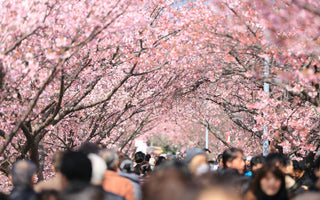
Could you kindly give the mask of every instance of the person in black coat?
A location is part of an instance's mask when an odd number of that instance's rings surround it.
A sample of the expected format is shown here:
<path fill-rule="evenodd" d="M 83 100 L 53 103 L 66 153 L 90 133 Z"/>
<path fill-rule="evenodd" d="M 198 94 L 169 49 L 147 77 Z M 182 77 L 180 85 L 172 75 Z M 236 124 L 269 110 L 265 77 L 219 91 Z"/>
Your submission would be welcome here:
<path fill-rule="evenodd" d="M 28 160 L 17 160 L 13 165 L 12 169 L 10 173 L 10 178 L 14 186 L 14 187 L 9 196 L 9 200 L 35 200 L 37 199 L 37 195 L 33 189 L 33 181 L 36 174 L 37 169 L 35 164 Z"/>

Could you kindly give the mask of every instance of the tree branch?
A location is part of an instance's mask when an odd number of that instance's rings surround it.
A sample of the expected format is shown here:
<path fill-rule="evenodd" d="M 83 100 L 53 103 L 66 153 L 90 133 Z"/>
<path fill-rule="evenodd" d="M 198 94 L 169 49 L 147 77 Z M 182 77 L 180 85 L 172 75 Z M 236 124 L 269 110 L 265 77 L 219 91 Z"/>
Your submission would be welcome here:
<path fill-rule="evenodd" d="M 10 47 L 6 50 L 4 51 L 4 55 L 7 55 L 18 47 L 22 42 L 24 40 L 34 34 L 35 34 L 38 29 L 43 28 L 47 28 L 45 27 L 38 26 L 38 27 L 34 29 L 34 30 L 30 32 L 25 34 Z"/>
<path fill-rule="evenodd" d="M 320 10 L 317 8 L 306 3 L 302 5 L 298 2 L 296 1 L 298 0 L 292 0 L 292 4 L 293 3 L 302 8 L 310 12 L 315 14 L 316 15 L 320 16 Z"/>
<path fill-rule="evenodd" d="M 52 80 L 54 77 L 56 73 L 56 66 L 52 71 L 50 75 L 43 84 L 37 93 L 35 97 L 32 101 L 30 106 L 26 112 L 25 112 L 12 130 L 9 135 L 6 139 L 4 144 L 1 146 L 0 151 L 0 156 L 4 151 L 5 149 L 11 141 L 20 128 L 22 123 L 24 123 L 24 122 L 35 106 L 40 96 L 46 87 Z"/>
<path fill-rule="evenodd" d="M 146 124 L 146 123 L 148 120 L 148 119 L 153 112 L 153 111 L 152 109 L 140 123 L 133 132 L 130 136 L 124 143 L 121 148 L 120 151 L 124 150 L 123 149 L 128 143 L 129 142 L 137 135 Z"/>

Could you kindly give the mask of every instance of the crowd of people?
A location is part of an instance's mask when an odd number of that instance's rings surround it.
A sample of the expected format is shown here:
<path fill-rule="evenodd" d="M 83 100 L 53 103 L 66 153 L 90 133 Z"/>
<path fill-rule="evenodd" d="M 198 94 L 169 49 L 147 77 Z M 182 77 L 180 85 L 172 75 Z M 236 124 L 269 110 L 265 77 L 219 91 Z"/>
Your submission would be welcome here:
<path fill-rule="evenodd" d="M 194 148 L 187 150 L 183 156 L 167 155 L 169 156 L 156 156 L 137 151 L 132 158 L 122 153 L 111 150 L 102 149 L 91 143 L 83 144 L 77 151 L 56 152 L 52 160 L 55 176 L 45 181 L 36 182 L 37 166 L 29 160 L 18 160 L 13 165 L 9 177 L 13 184 L 13 188 L 10 194 L 1 193 L 0 199 L 19 200 L 270 200 L 320 200 L 320 158 L 315 158 L 312 164 L 301 161 L 293 160 L 288 156 L 278 153 L 271 153 L 265 157 L 261 155 L 246 157 L 241 149 L 235 148 L 228 148 L 214 160 L 208 158 L 208 149 Z"/>

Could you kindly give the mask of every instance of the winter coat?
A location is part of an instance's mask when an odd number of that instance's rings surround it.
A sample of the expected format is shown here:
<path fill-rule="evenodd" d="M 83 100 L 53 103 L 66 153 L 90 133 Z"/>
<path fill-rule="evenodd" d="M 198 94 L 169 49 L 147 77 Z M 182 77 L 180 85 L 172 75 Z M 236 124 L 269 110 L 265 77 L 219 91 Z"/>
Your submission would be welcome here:
<path fill-rule="evenodd" d="M 102 185 L 102 186 L 105 191 L 113 193 L 117 195 L 122 196 L 126 199 L 124 200 L 135 200 L 134 192 L 134 188 L 130 180 L 126 178 L 121 176 L 116 172 L 111 170 L 107 170 L 104 175 L 104 179 Z"/>
<path fill-rule="evenodd" d="M 9 196 L 9 200 L 37 200 L 37 195 L 33 189 L 30 185 L 25 185 L 23 186 L 19 185 L 14 187 Z"/>
<path fill-rule="evenodd" d="M 133 186 L 134 190 L 134 196 L 135 200 L 141 200 L 142 198 L 141 188 L 139 180 L 139 175 L 133 173 L 119 172 L 118 173 L 119 175 L 126 178 L 130 180 Z"/>

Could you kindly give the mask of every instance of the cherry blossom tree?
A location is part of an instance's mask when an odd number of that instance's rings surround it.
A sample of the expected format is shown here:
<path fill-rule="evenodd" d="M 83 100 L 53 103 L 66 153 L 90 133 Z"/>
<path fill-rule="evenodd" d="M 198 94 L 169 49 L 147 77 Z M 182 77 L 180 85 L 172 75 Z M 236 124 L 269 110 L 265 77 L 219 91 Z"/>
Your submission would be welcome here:
<path fill-rule="evenodd" d="M 173 83 L 165 76 L 170 72 L 164 69 L 168 62 L 166 58 L 167 49 L 162 46 L 169 44 L 169 39 L 179 32 L 179 27 L 170 28 L 166 25 L 167 14 L 159 14 L 166 8 L 169 16 L 171 7 L 164 1 L 96 1 L 92 2 L 84 1 L 26 1 L 1 1 L 1 9 L 0 14 L 2 18 L 0 41 L 1 99 L 1 171 L 7 174 L 9 165 L 16 159 L 28 157 L 40 167 L 42 161 L 49 161 L 47 156 L 57 149 L 70 149 L 74 148 L 84 141 L 102 142 L 110 144 L 119 144 L 122 150 L 136 137 L 143 132 L 144 127 L 150 122 L 155 102 L 162 98 L 164 94 L 160 95 L 162 87 L 170 87 Z M 42 169 L 38 176 L 42 180 Z M 162 20 L 166 23 L 157 22 Z"/>
<path fill-rule="evenodd" d="M 189 27 L 181 34 L 185 35 L 179 43 L 175 52 L 187 48 L 187 58 L 178 60 L 180 65 L 196 68 L 198 73 L 192 73 L 199 78 L 188 82 L 176 90 L 175 97 L 179 97 L 175 104 L 178 108 L 181 101 L 189 101 L 194 106 L 186 110 L 184 103 L 182 109 L 185 115 L 190 110 L 190 117 L 202 118 L 201 123 L 210 128 L 213 123 L 209 123 L 210 119 L 215 122 L 215 116 L 219 116 L 223 112 L 235 126 L 228 127 L 236 138 L 242 138 L 246 141 L 255 141 L 252 145 L 261 144 L 263 138 L 267 138 L 277 150 L 292 154 L 296 153 L 303 154 L 309 151 L 316 151 L 319 147 L 318 101 L 318 80 L 317 57 L 307 51 L 303 54 L 296 52 L 292 49 L 286 49 L 274 40 L 267 34 L 270 27 L 263 25 L 267 17 L 261 15 L 259 8 L 267 10 L 271 7 L 248 1 L 216 1 L 209 3 L 203 3 L 198 1 L 193 4 L 185 5 L 192 18 L 184 18 L 184 22 Z M 193 108 L 200 101 L 208 101 L 214 104 L 199 111 Z M 263 91 L 263 86 L 266 81 L 271 85 L 271 90 L 267 95 Z M 207 110 L 216 110 L 216 112 L 209 115 L 205 118 L 201 117 Z M 264 74 L 267 64 L 271 70 L 267 78 Z M 268 129 L 267 137 L 262 135 L 264 124 Z M 274 4 L 272 8 L 282 9 L 283 4 Z M 279 31 L 275 27 L 271 30 Z M 302 10 L 307 8 L 303 5 Z M 318 20 L 317 15 L 313 18 Z M 187 37 L 191 39 L 182 40 Z M 220 109 L 215 108 L 217 104 Z M 223 137 L 217 135 L 218 139 Z"/>

